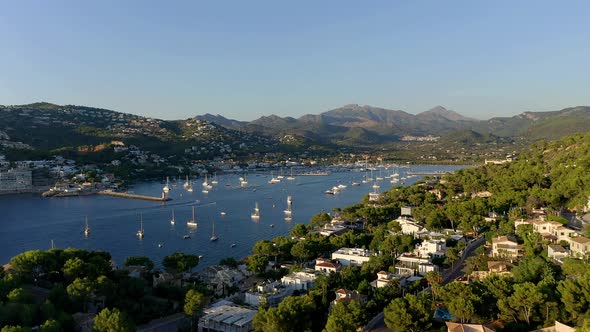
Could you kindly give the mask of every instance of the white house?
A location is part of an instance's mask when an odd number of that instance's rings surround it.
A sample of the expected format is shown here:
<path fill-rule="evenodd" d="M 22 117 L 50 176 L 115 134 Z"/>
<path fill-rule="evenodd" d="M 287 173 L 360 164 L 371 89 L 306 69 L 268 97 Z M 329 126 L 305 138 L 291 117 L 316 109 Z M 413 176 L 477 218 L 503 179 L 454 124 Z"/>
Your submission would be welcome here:
<path fill-rule="evenodd" d="M 276 307 L 285 297 L 289 296 L 293 293 L 293 289 L 287 287 L 276 281 L 271 282 L 265 282 L 257 285 L 255 289 L 245 292 L 245 297 L 244 301 L 245 303 L 255 307 L 259 306 L 261 302 L 265 302 L 271 307 Z"/>
<path fill-rule="evenodd" d="M 377 254 L 373 253 L 369 250 L 356 248 L 342 248 L 332 253 L 331 258 L 338 261 L 341 265 L 346 266 L 352 265 L 353 266 L 362 266 L 362 264 L 369 261 L 371 256 L 376 256 Z"/>
<path fill-rule="evenodd" d="M 313 273 L 306 272 L 302 271 L 298 271 L 300 272 L 295 272 L 285 276 L 281 278 L 281 282 L 285 287 L 294 289 L 295 290 L 304 290 L 306 291 L 313 288 L 316 277 L 317 276 Z"/>
<path fill-rule="evenodd" d="M 584 257 L 590 250 L 590 239 L 587 238 L 583 236 L 578 236 L 576 237 L 570 238 L 569 242 L 570 244 L 570 249 L 573 257 Z"/>
<path fill-rule="evenodd" d="M 563 240 L 564 241 L 569 242 L 570 239 L 579 235 L 577 231 L 568 228 L 564 226 L 559 226 L 553 229 L 553 234 L 557 239 L 558 242 Z"/>
<path fill-rule="evenodd" d="M 410 275 L 404 275 L 396 274 L 385 271 L 381 271 L 377 273 L 377 278 L 372 284 L 373 287 L 379 288 L 391 285 L 391 281 L 395 280 L 399 280 L 400 286 L 405 286 L 406 282 L 406 277 Z"/>
<path fill-rule="evenodd" d="M 398 222 L 401 228 L 401 233 L 409 235 L 415 235 L 422 231 L 424 228 L 423 226 L 412 218 L 410 217 L 408 217 L 402 216 L 394 220 Z"/>
<path fill-rule="evenodd" d="M 341 302 L 348 303 L 353 300 L 363 303 L 366 301 L 366 296 L 362 295 L 357 291 L 350 291 L 346 289 L 341 288 L 336 291 L 336 297 L 334 301 L 331 303 L 336 304 L 337 302 Z"/>
<path fill-rule="evenodd" d="M 411 206 L 405 206 L 401 207 L 401 215 L 404 216 L 412 216 L 413 210 L 414 208 Z"/>
<path fill-rule="evenodd" d="M 522 246 L 518 244 L 514 238 L 507 236 L 500 236 L 492 239 L 492 257 L 504 257 L 514 259 L 518 257 L 522 248 Z"/>
<path fill-rule="evenodd" d="M 422 243 L 416 245 L 415 253 L 421 257 L 444 257 L 447 249 L 446 242 L 443 238 L 439 240 L 423 240 Z"/>
<path fill-rule="evenodd" d="M 316 232 L 324 236 L 329 237 L 329 236 L 334 235 L 340 234 L 346 231 L 347 227 L 337 224 L 328 223 L 316 230 L 315 230 L 311 232 Z"/>
<path fill-rule="evenodd" d="M 564 248 L 560 245 L 548 245 L 547 248 L 547 256 L 552 259 L 559 261 L 569 255 L 566 249 Z"/>
<path fill-rule="evenodd" d="M 342 265 L 337 262 L 332 262 L 331 260 L 322 258 L 317 258 L 319 259 L 316 259 L 315 267 L 315 271 L 318 271 L 326 274 L 335 273 L 339 271 L 341 269 Z"/>
<path fill-rule="evenodd" d="M 429 258 L 421 257 L 417 255 L 413 254 L 406 254 L 408 253 L 402 255 L 397 258 L 397 263 L 395 266 L 395 274 L 406 275 L 406 274 L 413 275 L 418 274 L 423 275 L 428 272 L 433 271 L 438 271 L 439 267 L 431 263 Z"/>

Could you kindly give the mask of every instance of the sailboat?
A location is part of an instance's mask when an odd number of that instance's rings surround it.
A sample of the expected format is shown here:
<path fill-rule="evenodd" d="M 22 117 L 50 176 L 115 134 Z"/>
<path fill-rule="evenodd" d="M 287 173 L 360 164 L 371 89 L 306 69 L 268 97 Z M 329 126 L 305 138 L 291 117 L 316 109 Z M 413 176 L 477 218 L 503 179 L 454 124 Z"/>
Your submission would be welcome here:
<path fill-rule="evenodd" d="M 373 172 L 371 169 L 371 181 L 373 181 L 373 183 L 372 188 L 375 189 L 379 189 L 380 187 L 376 179 L 373 178 Z"/>
<path fill-rule="evenodd" d="M 172 209 L 172 216 L 170 222 L 173 226 L 175 223 L 174 209 Z"/>
<path fill-rule="evenodd" d="M 211 189 L 212 187 L 212 186 L 209 181 L 208 179 L 208 175 L 206 173 L 205 178 L 202 184 L 206 189 Z"/>
<path fill-rule="evenodd" d="M 210 239 L 211 242 L 214 242 L 218 240 L 218 236 L 215 233 L 215 224 L 213 221 L 212 228 L 212 235 Z"/>
<path fill-rule="evenodd" d="M 189 183 L 186 189 L 188 193 L 189 192 L 193 192 L 193 188 L 191 183 L 189 181 Z"/>
<path fill-rule="evenodd" d="M 243 188 L 244 187 L 248 185 L 248 182 L 245 176 L 246 175 L 242 176 L 239 178 L 240 182 L 240 184 Z"/>
<path fill-rule="evenodd" d="M 85 221 L 85 225 L 84 234 L 86 238 L 89 237 L 90 233 L 90 229 L 88 223 L 88 218 L 86 215 Z"/>
<path fill-rule="evenodd" d="M 379 176 L 376 177 L 377 182 L 378 181 L 382 181 L 384 178 L 382 176 L 382 168 L 379 168 Z"/>
<path fill-rule="evenodd" d="M 168 193 L 170 191 L 169 182 L 169 177 L 167 177 L 166 180 L 166 184 L 163 188 L 162 190 L 164 191 L 162 192 Z"/>
<path fill-rule="evenodd" d="M 191 186 L 189 180 L 188 175 L 186 175 L 186 180 L 184 184 L 183 183 L 183 188 L 186 189 L 187 189 Z"/>
<path fill-rule="evenodd" d="M 295 177 L 293 175 L 293 168 L 291 168 L 291 174 L 288 178 L 287 176 L 287 180 L 295 180 Z"/>
<path fill-rule="evenodd" d="M 292 204 L 292 198 L 293 197 L 289 196 L 287 198 L 287 208 L 284 212 L 286 216 L 291 216 L 292 212 L 291 208 Z"/>
<path fill-rule="evenodd" d="M 251 215 L 251 218 L 254 220 L 258 220 L 260 218 L 260 214 L 258 202 L 257 201 L 253 212 Z"/>
<path fill-rule="evenodd" d="M 293 197 L 289 196 L 287 198 L 287 209 L 283 211 L 285 215 L 284 220 L 288 222 L 292 221 L 292 198 Z"/>
<path fill-rule="evenodd" d="M 214 174 L 214 176 L 211 182 L 211 184 L 218 184 L 218 182 L 216 174 Z"/>
<path fill-rule="evenodd" d="M 280 181 L 282 180 L 277 177 L 274 177 L 272 171 L 271 174 L 271 180 L 267 183 L 274 184 L 282 182 Z"/>
<path fill-rule="evenodd" d="M 140 240 L 141 239 L 144 237 L 143 222 L 142 214 L 140 214 L 140 228 L 137 232 L 136 234 Z"/>
<path fill-rule="evenodd" d="M 192 210 L 192 219 L 188 220 L 186 224 L 187 226 L 192 227 L 197 227 L 197 222 L 195 218 L 195 208 L 193 205 Z"/>

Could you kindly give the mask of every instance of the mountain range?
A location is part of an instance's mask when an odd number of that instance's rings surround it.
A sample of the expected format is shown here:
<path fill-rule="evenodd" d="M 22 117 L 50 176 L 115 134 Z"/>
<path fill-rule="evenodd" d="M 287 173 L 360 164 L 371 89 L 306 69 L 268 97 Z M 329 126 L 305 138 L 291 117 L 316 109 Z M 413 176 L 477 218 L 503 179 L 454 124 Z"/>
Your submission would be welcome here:
<path fill-rule="evenodd" d="M 403 155 L 404 150 L 409 161 L 414 154 L 422 157 L 434 154 L 450 160 L 466 160 L 474 156 L 489 156 L 489 151 L 495 149 L 495 155 L 501 155 L 508 151 L 525 148 L 534 141 L 555 139 L 568 135 L 590 131 L 590 106 L 573 107 L 551 112 L 526 112 L 510 117 L 498 117 L 485 120 L 473 119 L 439 106 L 415 115 L 399 110 L 392 110 L 364 105 L 350 104 L 318 114 L 308 114 L 298 118 L 269 115 L 249 122 L 229 119 L 219 115 L 205 114 L 182 120 L 167 121 L 90 107 L 70 105 L 61 106 L 48 103 L 35 103 L 26 105 L 0 106 L 0 149 L 23 149 L 49 151 L 104 143 L 113 140 L 121 140 L 166 155 L 176 155 L 199 146 L 221 146 L 215 150 L 222 154 L 231 153 L 246 155 L 257 152 L 290 152 L 315 150 L 324 153 L 346 149 L 352 151 L 389 151 L 397 156 Z"/>
<path fill-rule="evenodd" d="M 287 134 L 296 135 L 323 143 L 350 145 L 388 144 L 398 142 L 408 136 L 417 138 L 427 136 L 453 137 L 455 135 L 464 136 L 464 131 L 472 131 L 472 137 L 493 136 L 503 139 L 518 139 L 530 142 L 542 139 L 554 139 L 573 133 L 590 131 L 590 106 L 581 106 L 548 112 L 526 112 L 510 117 L 497 117 L 486 120 L 479 120 L 467 117 L 439 105 L 427 111 L 415 115 L 399 110 L 392 110 L 365 105 L 350 104 L 319 114 L 308 114 L 298 118 L 288 117 L 280 117 L 275 115 L 265 116 L 250 122 L 231 120 L 219 115 L 206 114 L 195 118 L 216 123 L 227 128 L 264 133 L 268 135 L 282 135 Z"/>

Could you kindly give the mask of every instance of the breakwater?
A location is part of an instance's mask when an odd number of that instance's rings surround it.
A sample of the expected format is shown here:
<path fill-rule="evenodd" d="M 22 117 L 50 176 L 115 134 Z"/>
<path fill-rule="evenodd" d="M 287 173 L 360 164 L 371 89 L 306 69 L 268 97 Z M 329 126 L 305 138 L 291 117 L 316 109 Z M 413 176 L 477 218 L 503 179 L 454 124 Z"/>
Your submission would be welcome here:
<path fill-rule="evenodd" d="M 106 195 L 110 196 L 123 198 L 136 199 L 152 201 L 157 201 L 162 202 L 169 201 L 172 199 L 168 197 L 163 193 L 161 197 L 142 195 L 126 193 L 121 192 L 117 192 L 110 190 L 103 190 L 98 192 L 98 194 L 102 195 Z"/>

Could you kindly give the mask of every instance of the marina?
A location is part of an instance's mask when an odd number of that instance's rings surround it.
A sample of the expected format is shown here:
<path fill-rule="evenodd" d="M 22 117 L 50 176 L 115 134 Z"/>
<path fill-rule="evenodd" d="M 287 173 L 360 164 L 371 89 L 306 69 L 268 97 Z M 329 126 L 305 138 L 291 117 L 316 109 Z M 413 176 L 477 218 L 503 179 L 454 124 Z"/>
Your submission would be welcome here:
<path fill-rule="evenodd" d="M 121 265 L 128 256 L 149 256 L 158 266 L 165 256 L 179 251 L 204 256 L 197 269 L 216 264 L 223 258 L 230 256 L 240 259 L 250 254 L 253 244 L 259 240 L 288 235 L 293 226 L 299 223 L 308 223 L 312 216 L 322 211 L 331 212 L 333 208 L 346 206 L 354 204 L 373 191 L 372 183 L 361 184 L 367 172 L 333 172 L 325 176 L 294 176 L 295 180 L 284 180 L 275 184 L 269 184 L 270 174 L 235 174 L 217 175 L 218 184 L 208 183 L 211 187 L 208 194 L 203 194 L 200 190 L 188 191 L 195 183 L 187 180 L 187 186 L 182 185 L 185 176 L 181 175 L 178 186 L 169 185 L 168 200 L 163 201 L 159 196 L 165 184 L 159 181 L 140 183 L 132 187 L 133 194 L 96 195 L 53 198 L 44 198 L 34 194 L 0 196 L 0 209 L 3 213 L 0 223 L 0 240 L 3 244 L 3 249 L 0 253 L 0 262 L 7 263 L 11 257 L 21 252 L 36 249 L 49 249 L 52 239 L 56 248 L 74 247 L 91 250 L 105 250 L 111 253 L 116 264 Z M 440 166 L 413 167 L 414 171 L 452 170 L 458 167 Z M 387 190 L 393 185 L 386 180 L 380 182 L 380 192 Z M 324 190 L 339 187 L 336 195 L 325 195 Z M 89 236 L 85 236 L 85 220 L 88 216 Z M 406 180 L 405 184 L 410 184 L 421 178 L 417 176 Z M 195 227 L 186 223 L 193 220 L 199 225 Z M 170 177 L 170 185 L 177 180 Z M 39 219 L 39 211 L 43 211 L 43 217 Z M 143 237 L 139 237 L 138 230 L 142 231 Z M 401 168 L 400 177 L 406 173 Z M 141 199 L 121 199 L 137 197 Z M 253 219 L 252 214 L 259 215 Z"/>

